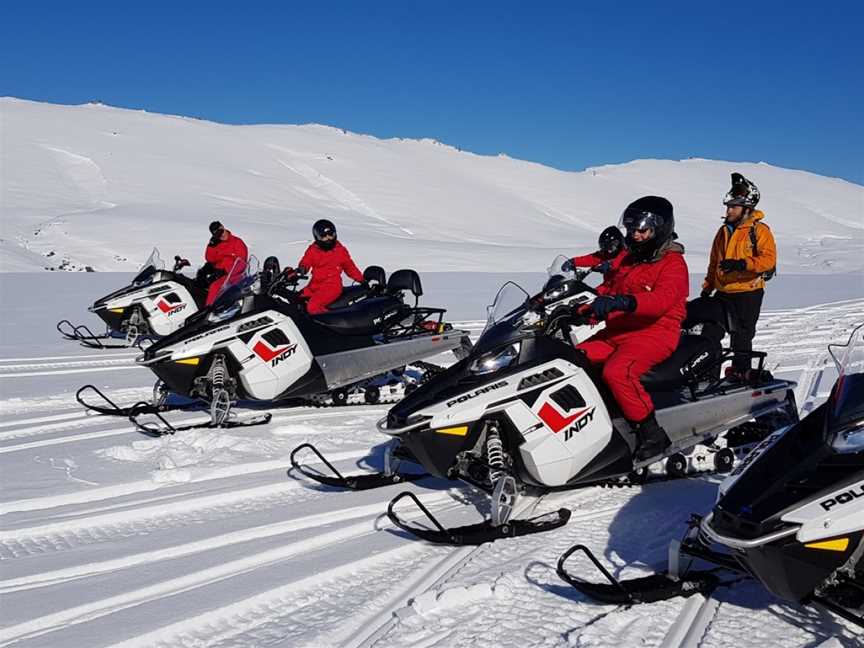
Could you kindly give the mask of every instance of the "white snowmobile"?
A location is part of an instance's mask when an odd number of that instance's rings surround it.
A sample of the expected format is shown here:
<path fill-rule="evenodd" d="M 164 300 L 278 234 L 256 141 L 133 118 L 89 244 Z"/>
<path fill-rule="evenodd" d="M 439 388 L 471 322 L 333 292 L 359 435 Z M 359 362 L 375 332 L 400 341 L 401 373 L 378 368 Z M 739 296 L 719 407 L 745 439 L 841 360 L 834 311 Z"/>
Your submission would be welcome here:
<path fill-rule="evenodd" d="M 181 328 L 189 318 L 205 306 L 208 282 L 203 279 L 191 279 L 180 271 L 191 264 L 177 255 L 172 270 L 168 270 L 155 247 L 130 284 L 97 300 L 88 310 L 102 319 L 106 325 L 106 332 L 101 335 L 94 334 L 87 325 L 73 325 L 69 320 L 60 320 L 56 328 L 67 339 L 78 341 L 85 346 L 98 349 L 131 347 L 168 335 Z M 105 343 L 110 340 L 119 340 L 113 344 Z"/>
<path fill-rule="evenodd" d="M 233 404 L 240 400 L 260 408 L 271 405 L 310 402 L 327 394 L 334 405 L 348 404 L 357 392 L 366 403 L 379 403 L 384 389 L 392 391 L 394 384 L 378 386 L 374 379 L 393 370 L 407 381 L 406 372 L 398 371 L 408 365 L 424 369 L 424 359 L 449 351 L 462 355 L 470 346 L 466 332 L 453 329 L 443 321 L 444 309 L 418 306 L 423 291 L 418 274 L 412 270 L 398 270 L 391 275 L 384 289 L 373 288 L 379 296 L 342 296 L 347 305 L 320 315 L 309 316 L 297 285 L 303 276 L 279 272 L 271 257 L 260 275 L 251 271 L 245 279 L 223 290 L 212 306 L 189 320 L 184 328 L 148 347 L 136 362 L 151 369 L 159 378 L 153 402 L 127 408 L 94 406 L 79 400 L 84 405 L 101 412 L 128 415 L 143 432 L 154 435 L 178 431 L 159 413 L 164 411 L 165 395 L 170 392 L 208 406 L 212 418 L 208 426 L 236 426 L 243 423 L 228 417 Z M 149 412 L 157 416 L 161 425 L 138 421 L 138 417 Z M 405 292 L 415 296 L 414 306 L 406 302 Z M 263 422 L 258 416 L 250 424 Z M 81 389 L 96 391 L 91 385 Z M 387 376 L 392 384 L 395 374 Z"/>
<path fill-rule="evenodd" d="M 732 356 L 720 347 L 725 328 L 709 314 L 698 313 L 707 300 L 695 300 L 688 305 L 687 328 L 674 354 L 642 378 L 657 407 L 657 418 L 672 442 L 666 453 L 643 462 L 634 462 L 635 437 L 597 372 L 566 338 L 585 339 L 598 329 L 583 321 L 574 320 L 572 304 L 590 304 L 596 292 L 582 281 L 583 275 L 553 276 L 533 298 L 512 282 L 503 286 L 490 310 L 488 324 L 468 357 L 441 373 L 396 405 L 378 424 L 379 431 L 394 437 L 433 475 L 465 481 L 491 494 L 491 520 L 448 530 L 432 517 L 435 531 L 405 523 L 393 507 L 407 497 L 429 514 L 411 492 L 402 493 L 392 500 L 387 513 L 394 524 L 426 540 L 452 544 L 477 544 L 498 538 L 534 533 L 563 525 L 570 518 L 568 509 L 530 520 L 511 520 L 519 493 L 573 488 L 627 477 L 632 481 L 648 479 L 647 466 L 665 458 L 668 475 L 678 478 L 713 456 L 713 468 L 729 471 L 736 460 L 735 447 L 757 440 L 784 420 L 797 419 L 792 382 L 771 379 L 761 368 L 766 354 L 758 352 L 760 384 L 731 385 L 719 378 L 721 364 Z"/>
<path fill-rule="evenodd" d="M 787 601 L 820 606 L 864 628 L 864 425 L 864 324 L 857 326 L 846 345 L 828 345 L 839 374 L 827 401 L 799 422 L 770 434 L 720 485 L 717 503 L 707 516 L 692 516 L 682 542 L 672 542 L 668 572 L 626 581 L 617 581 L 584 545 L 574 546 L 558 559 L 558 574 L 566 581 L 590 597 L 611 604 L 634 604 L 709 592 L 719 586 L 730 586 L 741 578 L 724 579 L 724 573 L 737 572 L 759 580 L 771 593 Z M 609 582 L 593 584 L 567 572 L 565 562 L 575 553 L 584 552 Z M 691 570 L 695 558 L 718 566 L 708 570 Z"/>

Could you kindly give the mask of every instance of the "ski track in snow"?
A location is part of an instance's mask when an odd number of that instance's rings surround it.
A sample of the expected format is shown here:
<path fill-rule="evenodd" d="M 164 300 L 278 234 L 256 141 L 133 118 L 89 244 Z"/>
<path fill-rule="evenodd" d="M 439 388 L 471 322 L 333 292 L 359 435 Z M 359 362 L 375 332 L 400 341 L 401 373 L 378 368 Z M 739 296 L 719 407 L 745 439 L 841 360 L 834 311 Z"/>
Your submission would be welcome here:
<path fill-rule="evenodd" d="M 524 502 L 535 506 L 526 515 L 568 507 L 574 512 L 568 525 L 553 532 L 474 547 L 453 548 L 425 544 L 393 529 L 384 514 L 388 500 L 408 488 L 449 524 L 476 522 L 480 500 L 468 489 L 431 479 L 366 492 L 344 493 L 286 473 L 290 451 L 304 441 L 314 442 L 342 472 L 381 469 L 384 441 L 373 429 L 386 407 L 276 409 L 268 426 L 220 432 L 197 430 L 157 439 L 140 436 L 121 418 L 87 415 L 74 401 L 65 372 L 127 369 L 134 354 L 0 358 L 0 377 L 41 374 L 44 393 L 0 401 L 0 459 L 4 485 L 0 507 L 0 594 L 3 598 L 0 646 L 236 647 L 255 646 L 447 647 L 452 646 L 699 646 L 706 648 L 747 644 L 783 648 L 815 646 L 834 637 L 843 645 L 856 645 L 853 629 L 827 614 L 779 602 L 751 582 L 703 596 L 629 608 L 591 603 L 557 578 L 554 567 L 559 555 L 576 541 L 589 545 L 614 572 L 628 578 L 663 566 L 669 540 L 681 536 L 688 514 L 705 510 L 713 502 L 717 478 L 710 477 L 624 489 L 588 488 Z M 768 351 L 767 368 L 799 381 L 796 394 L 803 413 L 825 399 L 834 377 L 826 343 L 844 341 L 852 324 L 864 319 L 864 300 L 763 313 L 755 346 Z M 150 386 L 106 391 L 116 402 L 127 403 L 149 396 Z M 574 558 L 567 566 L 577 574 L 596 579 L 589 565 Z M 201 414 L 176 414 L 181 421 L 200 420 Z M 476 336 L 483 324 L 474 321 L 467 326 Z"/>

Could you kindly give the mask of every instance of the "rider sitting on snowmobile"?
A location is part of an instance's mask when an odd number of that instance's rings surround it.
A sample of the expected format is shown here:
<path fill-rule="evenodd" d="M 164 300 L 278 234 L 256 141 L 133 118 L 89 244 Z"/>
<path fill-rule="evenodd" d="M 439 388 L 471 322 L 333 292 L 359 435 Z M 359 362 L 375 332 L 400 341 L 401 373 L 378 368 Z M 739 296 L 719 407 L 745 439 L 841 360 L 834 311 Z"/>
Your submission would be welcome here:
<path fill-rule="evenodd" d="M 605 279 L 611 279 L 610 273 L 616 271 L 626 254 L 626 249 L 623 235 L 618 227 L 610 226 L 602 231 L 598 240 L 599 249 L 595 253 L 573 257 L 564 262 L 561 267 L 562 272 L 571 272 L 578 267 L 590 267 L 603 274 Z"/>
<path fill-rule="evenodd" d="M 311 270 L 312 278 L 301 294 L 308 299 L 307 310 L 309 314 L 320 314 L 327 311 L 327 306 L 339 297 L 343 290 L 341 275 L 343 271 L 352 279 L 360 283 L 364 281 L 363 274 L 352 259 L 346 247 L 338 241 L 335 225 L 328 219 L 317 220 L 313 227 L 314 242 L 308 247 L 298 265 L 297 272 L 304 274 Z"/>
<path fill-rule="evenodd" d="M 640 382 L 640 377 L 653 366 L 671 357 L 679 341 L 681 324 L 686 314 L 686 302 L 689 291 L 688 270 L 683 255 L 685 248 L 675 241 L 673 206 L 663 197 L 646 196 L 630 204 L 621 216 L 621 224 L 626 231 L 627 252 L 611 278 L 597 288 L 598 296 L 588 307 L 579 307 L 600 320 L 606 320 L 606 328 L 591 339 L 577 346 L 592 363 L 603 363 L 603 377 L 637 436 L 636 459 L 643 460 L 660 455 L 671 443 L 656 419 L 652 400 Z"/>
<path fill-rule="evenodd" d="M 205 250 L 205 265 L 198 270 L 197 278 L 199 282 L 209 286 L 205 305 L 209 306 L 215 301 L 222 287 L 226 281 L 235 282 L 245 274 L 248 254 L 247 248 L 244 242 L 228 230 L 218 221 L 213 221 L 209 226 L 211 237 Z"/>

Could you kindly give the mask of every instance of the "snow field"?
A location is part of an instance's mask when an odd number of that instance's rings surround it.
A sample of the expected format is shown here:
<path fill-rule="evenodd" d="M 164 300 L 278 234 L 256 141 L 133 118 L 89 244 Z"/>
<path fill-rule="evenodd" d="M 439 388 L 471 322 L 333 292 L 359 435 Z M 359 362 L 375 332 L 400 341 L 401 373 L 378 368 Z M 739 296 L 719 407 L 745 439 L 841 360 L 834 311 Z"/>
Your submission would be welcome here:
<path fill-rule="evenodd" d="M 388 500 L 401 490 L 410 489 L 448 525 L 478 521 L 486 501 L 469 489 L 433 479 L 366 492 L 340 492 L 287 473 L 289 452 L 302 442 L 313 442 L 344 473 L 381 468 L 385 438 L 374 431 L 374 422 L 387 411 L 382 407 L 276 409 L 268 426 L 221 432 L 198 430 L 152 440 L 137 434 L 121 419 L 85 415 L 71 396 L 86 380 L 104 387 L 123 377 L 107 394 L 122 404 L 150 395 L 151 374 L 136 366 L 103 375 L 96 371 L 123 367 L 131 359 L 123 353 L 100 355 L 58 342 L 50 355 L 21 349 L 0 361 L 0 375 L 42 374 L 25 378 L 31 393 L 0 399 L 0 597 L 0 646 L 217 646 L 583 646 L 815 646 L 832 639 L 847 647 L 859 640 L 852 628 L 824 614 L 781 603 L 750 583 L 718 592 L 710 598 L 679 599 L 627 609 L 590 603 L 558 579 L 553 569 L 559 555 L 576 541 L 592 547 L 614 572 L 630 578 L 664 565 L 668 541 L 681 535 L 689 513 L 707 510 L 715 499 L 716 477 L 622 489 L 588 488 L 524 501 L 527 516 L 567 506 L 574 512 L 568 525 L 553 532 L 463 549 L 428 545 L 393 528 L 384 514 Z M 799 379 L 799 404 L 805 410 L 826 397 L 833 379 L 825 348 L 864 318 L 864 299 L 763 313 L 755 346 L 768 351 L 768 366 L 778 374 Z M 595 577 L 588 565 L 575 559 L 567 566 L 579 575 Z M 482 322 L 456 323 L 478 333 Z M 182 421 L 200 419 L 200 414 L 177 414 Z"/>

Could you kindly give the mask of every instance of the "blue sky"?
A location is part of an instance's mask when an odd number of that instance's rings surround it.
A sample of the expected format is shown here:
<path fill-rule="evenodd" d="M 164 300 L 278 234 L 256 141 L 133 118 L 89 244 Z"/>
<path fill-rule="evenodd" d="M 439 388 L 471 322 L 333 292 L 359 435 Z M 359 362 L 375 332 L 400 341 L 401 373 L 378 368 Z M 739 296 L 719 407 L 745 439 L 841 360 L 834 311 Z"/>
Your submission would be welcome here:
<path fill-rule="evenodd" d="M 0 5 L 0 94 L 67 104 L 98 100 L 109 104 L 235 123 L 323 123 L 382 137 L 431 137 L 478 153 L 511 155 L 569 170 L 639 158 L 707 158 L 767 162 L 864 183 L 864 48 L 861 44 L 864 2 L 723 2 L 467 2 L 432 1 L 282 2 L 54 2 L 8 0 Z"/>

